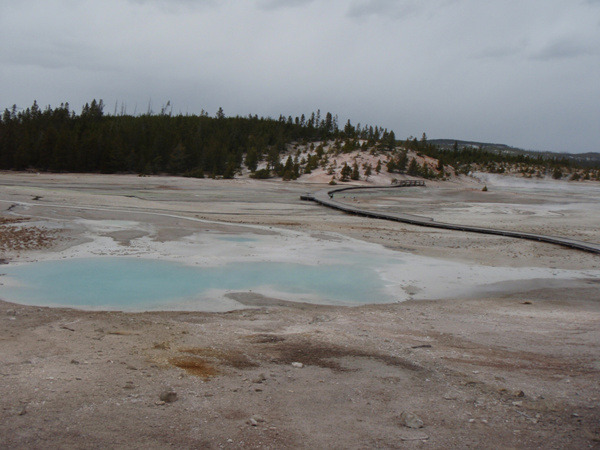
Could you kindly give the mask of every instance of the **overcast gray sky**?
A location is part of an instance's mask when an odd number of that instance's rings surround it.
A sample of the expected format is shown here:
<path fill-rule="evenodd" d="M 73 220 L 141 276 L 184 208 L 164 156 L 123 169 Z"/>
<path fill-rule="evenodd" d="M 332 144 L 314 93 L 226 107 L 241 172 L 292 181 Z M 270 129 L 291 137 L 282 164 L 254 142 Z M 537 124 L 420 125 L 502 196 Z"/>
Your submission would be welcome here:
<path fill-rule="evenodd" d="M 175 113 L 198 113 L 203 109 L 213 115 L 221 105 L 227 115 L 298 115 L 319 109 L 339 115 L 340 122 L 367 123 L 393 129 L 399 138 L 426 133 L 431 138 L 449 138 L 504 143 L 530 149 L 575 152 L 600 151 L 600 0 L 228 0 L 0 0 L 0 107 L 29 106 L 35 98 L 43 106 L 68 101 L 78 113 L 84 102 L 102 98 L 111 114 L 116 103 L 126 106 L 128 114 L 146 112 L 150 101 L 155 112 L 170 100 Z"/>

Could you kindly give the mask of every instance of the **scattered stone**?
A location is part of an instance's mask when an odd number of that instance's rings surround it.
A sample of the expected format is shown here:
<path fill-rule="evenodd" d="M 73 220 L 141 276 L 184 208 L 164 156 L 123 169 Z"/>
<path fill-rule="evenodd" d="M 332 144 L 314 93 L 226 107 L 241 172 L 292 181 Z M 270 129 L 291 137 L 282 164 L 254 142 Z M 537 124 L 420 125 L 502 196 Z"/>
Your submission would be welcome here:
<path fill-rule="evenodd" d="M 172 403 L 178 400 L 178 396 L 177 393 L 171 390 L 165 390 L 159 395 L 160 400 L 166 403 Z"/>
<path fill-rule="evenodd" d="M 8 309 L 6 312 L 7 315 L 10 316 L 16 316 L 16 311 L 13 309 Z"/>
<path fill-rule="evenodd" d="M 313 317 L 309 324 L 313 324 L 327 322 L 331 321 L 331 318 L 325 315 L 319 315 Z"/>
<path fill-rule="evenodd" d="M 157 401 L 156 400 L 155 405 L 160 406 L 164 405 L 167 403 L 165 402 L 161 400 L 162 401 Z"/>
<path fill-rule="evenodd" d="M 73 359 L 69 362 L 72 364 L 76 364 L 74 365 L 80 364 L 79 361 L 78 361 L 74 359 Z"/>
<path fill-rule="evenodd" d="M 303 368 L 303 363 L 299 362 L 292 362 L 292 364 L 291 365 L 296 368 Z"/>
<path fill-rule="evenodd" d="M 429 439 L 429 436 L 423 433 L 417 432 L 414 435 L 400 436 L 400 440 L 404 442 L 411 441 L 417 441 L 419 440 L 424 441 Z"/>
<path fill-rule="evenodd" d="M 539 423 L 538 422 L 537 418 L 532 417 L 525 413 L 517 410 L 516 412 L 520 415 L 526 418 L 535 424 Z"/>
<path fill-rule="evenodd" d="M 521 390 L 519 391 L 515 391 L 514 396 L 517 397 L 525 397 L 525 393 Z"/>
<path fill-rule="evenodd" d="M 512 405 L 515 406 L 519 407 L 523 405 L 523 401 L 514 401 L 513 400 Z"/>
<path fill-rule="evenodd" d="M 405 426 L 409 428 L 422 428 L 424 425 L 423 421 L 415 414 L 407 411 L 403 411 L 400 415 L 400 423 Z"/>
<path fill-rule="evenodd" d="M 154 349 L 165 350 L 167 350 L 171 348 L 169 343 L 167 342 L 162 342 L 158 343 L 154 343 Z"/>
<path fill-rule="evenodd" d="M 470 423 L 474 423 L 475 421 L 476 420 L 472 418 L 467 421 Z"/>
<path fill-rule="evenodd" d="M 410 347 L 413 349 L 424 348 L 432 348 L 432 345 L 428 344 L 424 344 L 422 345 L 418 345 Z"/>
<path fill-rule="evenodd" d="M 252 419 L 254 420 L 258 423 L 264 423 L 265 421 L 265 419 L 258 415 L 254 415 L 251 417 L 251 421 Z"/>
<path fill-rule="evenodd" d="M 258 426 L 258 421 L 256 419 L 252 418 L 250 418 L 247 422 L 247 424 L 252 426 L 254 427 Z"/>
<path fill-rule="evenodd" d="M 522 303 L 522 304 L 527 305 L 532 305 L 532 302 L 530 301 L 525 301 L 523 302 Z"/>
<path fill-rule="evenodd" d="M 262 373 L 256 377 L 253 381 L 253 383 L 255 383 L 259 384 L 264 382 L 265 380 L 266 382 L 266 377 L 264 373 Z"/>

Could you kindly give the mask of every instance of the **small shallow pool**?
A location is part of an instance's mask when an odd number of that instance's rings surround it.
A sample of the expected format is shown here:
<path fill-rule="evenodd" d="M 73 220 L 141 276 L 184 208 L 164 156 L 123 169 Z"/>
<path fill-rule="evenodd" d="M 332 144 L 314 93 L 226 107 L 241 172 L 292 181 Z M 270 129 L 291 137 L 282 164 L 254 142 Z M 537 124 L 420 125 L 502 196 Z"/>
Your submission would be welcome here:
<path fill-rule="evenodd" d="M 0 294 L 6 300 L 31 305 L 68 306 L 86 309 L 148 310 L 155 309 L 182 310 L 219 310 L 232 305 L 223 295 L 233 292 L 253 292 L 296 301 L 343 304 L 382 303 L 393 301 L 392 297 L 382 289 L 382 281 L 376 271 L 353 265 L 310 265 L 287 263 L 254 262 L 248 263 L 241 262 L 229 263 L 214 267 L 202 267 L 167 261 L 126 257 L 95 257 L 39 262 L 2 267 Z"/>

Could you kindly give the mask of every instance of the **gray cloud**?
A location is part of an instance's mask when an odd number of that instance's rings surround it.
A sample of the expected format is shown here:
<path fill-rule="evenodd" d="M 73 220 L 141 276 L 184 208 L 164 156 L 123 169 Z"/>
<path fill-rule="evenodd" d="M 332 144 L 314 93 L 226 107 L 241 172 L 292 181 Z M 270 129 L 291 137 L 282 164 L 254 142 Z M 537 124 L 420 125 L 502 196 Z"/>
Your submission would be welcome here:
<path fill-rule="evenodd" d="M 354 0 L 347 10 L 347 16 L 354 18 L 373 16 L 387 17 L 396 19 L 401 18 L 407 18 L 416 14 L 425 13 L 429 15 L 433 15 L 441 13 L 443 8 L 451 4 L 455 3 L 460 0 L 430 0 L 426 2 L 415 0 Z"/>
<path fill-rule="evenodd" d="M 517 55 L 522 53 L 522 49 L 514 46 L 499 46 L 497 47 L 491 47 L 484 49 L 476 54 L 476 58 L 485 59 L 496 59 L 501 58 L 501 59 Z"/>
<path fill-rule="evenodd" d="M 598 54 L 598 49 L 595 49 L 585 42 L 581 42 L 574 39 L 567 38 L 563 38 L 550 43 L 545 46 L 540 50 L 531 55 L 532 59 L 544 61 L 560 59 L 571 59 L 583 56 Z"/>
<path fill-rule="evenodd" d="M 260 9 L 269 10 L 275 10 L 285 8 L 294 7 L 298 7 L 306 5 L 313 2 L 315 0 L 259 0 L 258 5 Z"/>
<path fill-rule="evenodd" d="M 0 50 L 0 54 L 4 63 L 20 66 L 27 66 L 53 70 L 62 69 L 72 69 L 92 71 L 104 71 L 117 70 L 118 66 L 110 61 L 106 61 L 97 49 L 83 42 L 64 37 L 44 40 L 29 40 L 18 47 L 11 47 Z"/>
<path fill-rule="evenodd" d="M 503 60 L 507 58 L 518 57 L 523 56 L 529 47 L 529 39 L 523 38 L 518 40 L 514 40 L 511 42 L 504 42 L 490 46 L 485 47 L 475 53 L 475 59 L 487 59 L 494 60 L 496 59 Z"/>
<path fill-rule="evenodd" d="M 414 13 L 420 10 L 424 7 L 423 3 L 412 0 L 404 0 L 400 1 L 392 0 L 357 0 L 348 8 L 347 15 L 355 18 L 369 16 L 380 16 L 403 17 Z"/>
<path fill-rule="evenodd" d="M 318 109 L 338 114 L 341 122 L 367 123 L 395 130 L 397 137 L 418 136 L 425 130 L 428 136 L 501 142 L 533 149 L 598 151 L 600 106 L 599 63 L 600 41 L 596 1 L 528 0 L 509 2 L 502 0 L 350 0 L 229 0 L 26 0 L 7 2 L 1 0 L 0 29 L 3 37 L 0 41 L 0 109 L 10 105 L 29 106 L 35 98 L 42 106 L 68 101 L 75 110 L 93 98 L 102 98 L 111 109 L 116 102 L 127 104 L 129 113 L 145 111 L 150 98 L 156 109 L 170 99 L 175 111 L 199 113 L 201 109 L 214 113 L 221 105 L 227 114 L 298 115 Z"/>
<path fill-rule="evenodd" d="M 180 4 L 194 6 L 213 6 L 218 4 L 217 0 L 126 0 L 131 3 L 142 4 Z"/>
<path fill-rule="evenodd" d="M 215 7 L 219 5 L 218 0 L 126 0 L 133 4 L 154 6 L 165 12 L 174 13 L 180 12 L 182 9 L 193 10 L 210 7 Z"/>

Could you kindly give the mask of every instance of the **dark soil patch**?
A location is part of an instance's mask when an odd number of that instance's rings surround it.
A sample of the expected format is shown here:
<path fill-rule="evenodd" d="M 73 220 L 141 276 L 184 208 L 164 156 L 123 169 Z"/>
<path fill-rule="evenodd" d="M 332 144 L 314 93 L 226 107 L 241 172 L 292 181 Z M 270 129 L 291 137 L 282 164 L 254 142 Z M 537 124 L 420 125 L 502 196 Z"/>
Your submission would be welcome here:
<path fill-rule="evenodd" d="M 178 351 L 185 353 L 205 358 L 210 358 L 221 364 L 223 364 L 238 369 L 244 369 L 258 367 L 258 364 L 255 363 L 242 353 L 237 351 L 228 351 L 211 348 L 183 348 Z"/>
<path fill-rule="evenodd" d="M 218 374 L 217 369 L 211 365 L 201 358 L 193 357 L 178 357 L 169 359 L 169 363 L 176 367 L 183 369 L 190 374 L 195 376 L 202 377 L 206 379 L 214 376 Z"/>
<path fill-rule="evenodd" d="M 368 358 L 377 360 L 387 365 L 400 367 L 412 371 L 420 371 L 424 369 L 413 363 L 402 358 L 375 352 L 371 352 L 351 347 L 343 347 L 325 343 L 317 342 L 313 342 L 305 340 L 293 341 L 285 340 L 287 341 L 271 341 L 273 344 L 266 344 L 271 352 L 276 354 L 271 361 L 280 364 L 290 364 L 293 362 L 299 362 L 305 365 L 311 365 L 331 369 L 337 371 L 349 371 L 338 362 L 332 360 L 346 357 L 355 358 Z"/>
<path fill-rule="evenodd" d="M 272 334 L 256 334 L 258 335 L 253 335 L 249 336 L 249 340 L 253 343 L 273 343 L 282 342 L 286 339 L 284 337 Z"/>

